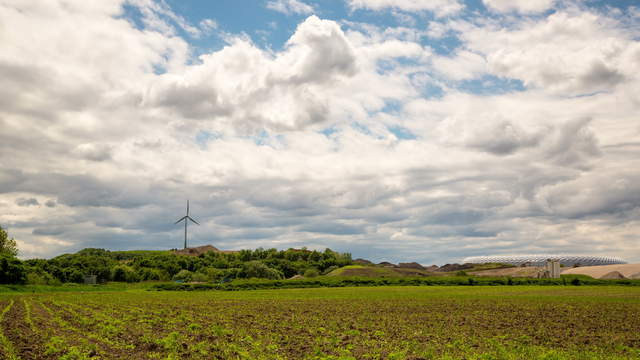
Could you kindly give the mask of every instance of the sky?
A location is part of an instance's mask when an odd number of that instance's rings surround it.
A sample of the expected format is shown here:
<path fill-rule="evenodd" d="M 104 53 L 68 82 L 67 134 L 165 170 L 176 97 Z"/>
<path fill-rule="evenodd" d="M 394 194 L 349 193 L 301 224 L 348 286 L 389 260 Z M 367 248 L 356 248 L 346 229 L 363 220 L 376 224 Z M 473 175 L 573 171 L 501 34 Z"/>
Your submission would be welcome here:
<path fill-rule="evenodd" d="M 640 5 L 637 1 L 541 0 L 0 0 L 0 223 L 18 243 L 21 258 L 47 258 L 89 247 L 116 250 L 181 248 L 184 228 L 173 223 L 185 214 L 186 199 L 191 201 L 191 216 L 201 224 L 189 227 L 189 245 L 211 244 L 225 250 L 264 248 L 329 248 L 372 260 L 432 264 L 458 262 L 466 256 L 559 253 L 614 256 L 640 263 Z"/>

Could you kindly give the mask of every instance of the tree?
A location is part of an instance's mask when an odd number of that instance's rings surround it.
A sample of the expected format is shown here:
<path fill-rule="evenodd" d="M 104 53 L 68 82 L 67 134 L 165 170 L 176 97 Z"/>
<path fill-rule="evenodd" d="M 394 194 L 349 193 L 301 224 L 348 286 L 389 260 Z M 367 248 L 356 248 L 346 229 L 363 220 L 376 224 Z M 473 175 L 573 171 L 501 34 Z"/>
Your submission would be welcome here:
<path fill-rule="evenodd" d="M 16 257 L 18 253 L 17 245 L 15 239 L 9 237 L 7 232 L 0 226 L 0 254 L 5 254 Z"/>
<path fill-rule="evenodd" d="M 26 274 L 24 266 L 21 261 L 14 256 L 8 255 L 10 254 L 0 253 L 0 284 L 22 284 L 26 282 Z"/>

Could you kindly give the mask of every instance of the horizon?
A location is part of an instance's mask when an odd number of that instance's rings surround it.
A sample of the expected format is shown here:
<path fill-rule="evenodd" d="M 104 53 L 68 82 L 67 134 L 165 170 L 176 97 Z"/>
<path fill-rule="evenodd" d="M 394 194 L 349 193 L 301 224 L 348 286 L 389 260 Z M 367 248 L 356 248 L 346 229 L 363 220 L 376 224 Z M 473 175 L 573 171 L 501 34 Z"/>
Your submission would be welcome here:
<path fill-rule="evenodd" d="M 329 249 L 376 262 L 457 263 L 470 256 L 560 253 L 613 256 L 640 264 L 640 123 L 640 8 L 635 1 L 530 0 L 259 0 L 247 5 L 238 1 L 118 0 L 55 0 L 45 3 L 31 0 L 0 3 L 0 20 L 7 31 L 0 33 L 0 72 L 4 78 L 0 108 L 0 224 L 17 242 L 21 258 L 47 258 L 88 248 L 127 250 L 146 248 L 181 248 L 183 227 L 173 224 L 190 198 L 192 214 L 202 225 L 189 227 L 189 246 L 212 244 L 221 249 L 292 248 Z"/>

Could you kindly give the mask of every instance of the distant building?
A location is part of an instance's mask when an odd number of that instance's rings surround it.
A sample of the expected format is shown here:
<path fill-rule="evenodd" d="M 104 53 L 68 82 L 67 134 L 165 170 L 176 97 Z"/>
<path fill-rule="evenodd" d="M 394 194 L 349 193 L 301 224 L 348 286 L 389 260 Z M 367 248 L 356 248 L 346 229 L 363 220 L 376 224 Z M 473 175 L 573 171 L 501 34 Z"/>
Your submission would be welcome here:
<path fill-rule="evenodd" d="M 511 255 L 489 256 L 482 256 L 468 257 L 463 259 L 463 263 L 473 263 L 477 264 L 488 263 L 500 263 L 518 266 L 544 266 L 548 259 L 557 261 L 562 265 L 566 267 L 577 266 L 592 266 L 603 265 L 624 264 L 628 263 L 620 258 L 604 256 L 592 256 L 570 255 L 547 255 Z"/>

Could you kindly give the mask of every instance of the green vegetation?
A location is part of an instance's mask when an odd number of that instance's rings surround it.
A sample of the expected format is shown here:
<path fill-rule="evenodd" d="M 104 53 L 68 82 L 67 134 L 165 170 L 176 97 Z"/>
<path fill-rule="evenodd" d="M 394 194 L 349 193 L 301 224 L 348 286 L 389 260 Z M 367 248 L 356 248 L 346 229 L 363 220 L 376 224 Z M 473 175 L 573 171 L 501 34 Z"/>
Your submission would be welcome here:
<path fill-rule="evenodd" d="M 27 281 L 25 269 L 21 261 L 17 257 L 18 251 L 15 239 L 9 237 L 7 232 L 0 225 L 0 284 L 21 284 Z"/>
<path fill-rule="evenodd" d="M 409 287 L 359 287 L 186 293 L 137 291 L 117 292 L 70 292 L 31 294 L 0 294 L 0 358 L 45 359 L 399 359 L 407 360 L 430 359 L 640 359 L 640 346 L 637 335 L 640 324 L 640 287 L 583 286 Z"/>
<path fill-rule="evenodd" d="M 273 249 L 244 250 L 230 253 L 208 252 L 197 256 L 179 255 L 169 251 L 119 251 L 113 252 L 102 249 L 85 249 L 73 254 L 66 254 L 48 260 L 34 259 L 21 262 L 14 257 L 5 263 L 0 253 L 0 277 L 6 267 L 8 274 L 22 274 L 20 279 L 8 279 L 3 283 L 25 283 L 36 285 L 44 285 L 57 286 L 63 283 L 83 283 L 85 275 L 96 275 L 99 283 L 111 281 L 135 283 L 143 281 L 226 282 L 234 279 L 259 278 L 277 280 L 305 274 L 312 275 L 321 273 L 334 268 L 352 264 L 351 254 L 340 253 L 327 249 L 323 252 L 307 250 L 303 248 L 280 251 Z M 16 271 L 16 266 L 24 268 L 20 271 Z"/>
<path fill-rule="evenodd" d="M 297 288 L 344 287 L 398 286 L 503 286 L 524 285 L 555 286 L 569 286 L 592 285 L 608 286 L 613 285 L 640 286 L 640 280 L 630 280 L 626 279 L 614 280 L 601 280 L 581 275 L 563 275 L 560 279 L 515 278 L 493 277 L 445 276 L 419 277 L 391 277 L 387 278 L 381 277 L 319 277 L 289 280 L 239 279 L 232 282 L 220 284 L 159 283 L 150 286 L 150 290 L 183 291 L 213 290 L 232 291 L 245 290 Z"/>

